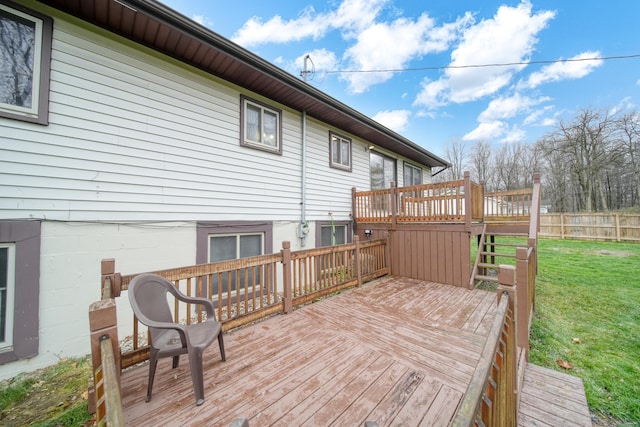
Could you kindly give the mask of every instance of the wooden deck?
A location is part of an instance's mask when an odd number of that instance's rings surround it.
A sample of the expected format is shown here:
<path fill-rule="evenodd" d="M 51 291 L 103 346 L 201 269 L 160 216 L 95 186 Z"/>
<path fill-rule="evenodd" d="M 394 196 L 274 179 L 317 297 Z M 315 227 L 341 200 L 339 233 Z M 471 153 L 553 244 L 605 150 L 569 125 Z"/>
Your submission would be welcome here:
<path fill-rule="evenodd" d="M 581 379 L 564 373 L 530 364 L 527 364 L 526 368 L 518 417 L 518 425 L 522 427 L 545 426 L 591 427 L 592 423 L 587 403 L 583 384 Z"/>
<path fill-rule="evenodd" d="M 160 359 L 151 402 L 145 403 L 148 368 L 147 364 L 124 371 L 122 375 L 122 399 L 126 424 L 139 426 L 162 425 L 191 425 L 226 426 L 235 418 L 246 417 L 251 427 L 277 425 L 350 426 L 363 425 L 368 419 L 381 425 L 447 425 L 454 413 L 475 369 L 496 309 L 496 293 L 388 276 L 304 307 L 286 315 L 280 315 L 225 334 L 226 362 L 221 362 L 216 344 L 212 345 L 205 355 L 205 405 L 195 407 L 187 358 L 183 357 L 178 368 L 172 372 L 170 359 Z"/>

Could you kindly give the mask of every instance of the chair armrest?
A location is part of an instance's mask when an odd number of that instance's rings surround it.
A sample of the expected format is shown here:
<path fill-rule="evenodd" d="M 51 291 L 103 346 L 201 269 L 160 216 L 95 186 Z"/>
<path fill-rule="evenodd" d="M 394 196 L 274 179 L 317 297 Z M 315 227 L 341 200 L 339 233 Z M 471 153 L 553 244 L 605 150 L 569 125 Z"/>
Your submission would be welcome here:
<path fill-rule="evenodd" d="M 179 300 L 183 302 L 194 304 L 203 305 L 207 313 L 207 318 L 213 317 L 214 320 L 216 320 L 215 313 L 215 309 L 212 301 L 207 298 L 201 297 L 192 297 L 185 294 L 178 290 L 179 289 L 174 288 L 175 290 L 174 296 Z"/>

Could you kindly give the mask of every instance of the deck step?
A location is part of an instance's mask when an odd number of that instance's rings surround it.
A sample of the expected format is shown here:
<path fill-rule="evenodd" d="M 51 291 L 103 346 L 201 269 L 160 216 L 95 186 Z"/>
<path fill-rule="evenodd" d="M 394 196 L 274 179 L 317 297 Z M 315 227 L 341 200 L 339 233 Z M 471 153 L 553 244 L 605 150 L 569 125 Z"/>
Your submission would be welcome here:
<path fill-rule="evenodd" d="M 516 258 L 516 254 L 509 254 L 493 252 L 481 251 L 482 256 L 483 255 L 486 255 L 492 257 L 501 257 L 512 258 Z"/>
<path fill-rule="evenodd" d="M 582 380 L 575 376 L 527 363 L 524 373 L 524 382 L 521 392 L 521 397 L 518 414 L 518 427 L 548 426 L 591 427 L 592 423 Z"/>
<path fill-rule="evenodd" d="M 478 281 L 498 282 L 498 277 L 496 276 L 477 275 L 476 275 L 475 276 L 475 280 Z"/>
<path fill-rule="evenodd" d="M 527 233 L 507 232 L 506 233 L 492 232 L 488 231 L 484 234 L 487 236 L 491 236 L 512 237 L 527 237 L 528 239 L 529 234 Z"/>
<path fill-rule="evenodd" d="M 516 247 L 526 247 L 527 245 L 525 241 L 524 244 L 511 243 L 491 242 L 487 242 L 485 241 L 484 245 L 489 246 L 493 246 Z"/>
<path fill-rule="evenodd" d="M 499 266 L 495 264 L 489 263 L 478 263 L 478 267 L 481 268 L 486 268 L 497 269 Z"/>

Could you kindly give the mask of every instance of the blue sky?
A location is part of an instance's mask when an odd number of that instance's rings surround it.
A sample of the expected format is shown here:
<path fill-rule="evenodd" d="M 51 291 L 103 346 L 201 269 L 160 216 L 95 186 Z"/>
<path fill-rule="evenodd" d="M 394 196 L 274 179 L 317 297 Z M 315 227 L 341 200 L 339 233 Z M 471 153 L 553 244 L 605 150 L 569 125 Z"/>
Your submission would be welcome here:
<path fill-rule="evenodd" d="M 310 56 L 315 71 L 309 78 L 310 84 L 367 115 L 440 156 L 444 156 L 446 147 L 454 138 L 469 141 L 486 140 L 496 145 L 518 142 L 533 142 L 552 130 L 558 120 L 570 120 L 580 108 L 634 110 L 640 102 L 640 57 L 624 59 L 592 59 L 640 54 L 639 0 L 533 0 L 529 1 L 457 0 L 385 0 L 273 1 L 255 0 L 233 1 L 161 0 L 168 6 L 295 75 L 300 76 L 306 54 Z M 504 66 L 468 67 L 487 64 L 513 64 Z M 542 64 L 535 61 L 557 61 Z"/>

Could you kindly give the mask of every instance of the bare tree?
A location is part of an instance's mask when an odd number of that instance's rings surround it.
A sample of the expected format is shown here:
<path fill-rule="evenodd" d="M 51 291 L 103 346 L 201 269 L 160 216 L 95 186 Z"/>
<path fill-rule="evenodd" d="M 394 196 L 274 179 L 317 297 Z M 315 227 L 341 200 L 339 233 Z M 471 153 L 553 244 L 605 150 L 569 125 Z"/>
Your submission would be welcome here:
<path fill-rule="evenodd" d="M 458 180 L 463 179 L 464 173 L 467 167 L 467 156 L 466 152 L 467 150 L 466 143 L 460 139 L 452 139 L 450 142 L 445 151 L 445 158 L 452 166 L 436 177 L 436 181 Z"/>
<path fill-rule="evenodd" d="M 485 188 L 489 191 L 495 190 L 493 182 L 493 165 L 492 150 L 490 142 L 486 140 L 479 140 L 470 150 L 469 161 L 470 171 L 473 177 L 479 181 L 477 182 L 484 182 Z"/>
<path fill-rule="evenodd" d="M 631 173 L 635 180 L 635 196 L 632 200 L 636 200 L 640 195 L 640 114 L 636 111 L 621 115 L 617 121 L 617 128 L 620 140 L 620 148 L 625 156 L 626 162 Z"/>
<path fill-rule="evenodd" d="M 578 210 L 594 211 L 596 207 L 595 198 L 600 195 L 600 203 L 603 210 L 608 208 L 607 199 L 604 195 L 603 174 L 609 163 L 613 161 L 618 154 L 613 136 L 613 128 L 614 120 L 607 111 L 581 110 L 571 122 L 560 121 L 555 132 L 550 135 L 541 146 L 546 156 L 556 155 L 555 159 L 563 159 L 566 163 L 560 167 L 572 174 L 578 186 Z"/>

